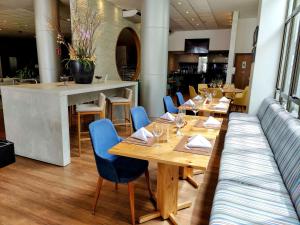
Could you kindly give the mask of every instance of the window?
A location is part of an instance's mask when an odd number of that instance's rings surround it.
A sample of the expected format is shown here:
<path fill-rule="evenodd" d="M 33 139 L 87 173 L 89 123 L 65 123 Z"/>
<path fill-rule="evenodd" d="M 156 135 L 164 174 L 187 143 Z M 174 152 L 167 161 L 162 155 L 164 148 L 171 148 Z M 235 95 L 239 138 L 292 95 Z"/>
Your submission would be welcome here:
<path fill-rule="evenodd" d="M 287 17 L 284 30 L 284 35 L 282 47 L 280 64 L 275 94 L 275 98 L 279 100 L 284 107 L 294 116 L 300 118 L 300 53 L 300 49 L 299 45 L 300 41 L 300 0 L 290 0 L 288 6 Z"/>

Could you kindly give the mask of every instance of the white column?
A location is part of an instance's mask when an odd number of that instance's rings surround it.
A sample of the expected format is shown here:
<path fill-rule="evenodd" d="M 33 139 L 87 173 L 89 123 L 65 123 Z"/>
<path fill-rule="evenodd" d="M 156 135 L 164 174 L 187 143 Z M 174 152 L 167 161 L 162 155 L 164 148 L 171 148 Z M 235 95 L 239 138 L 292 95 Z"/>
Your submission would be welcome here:
<path fill-rule="evenodd" d="M 250 79 L 250 91 L 249 108 L 248 112 L 251 114 L 256 114 L 264 98 L 274 96 L 279 64 L 282 44 L 287 3 L 289 1 L 260 0 L 259 12 L 259 30 L 256 51 L 255 61 L 252 67 L 252 73 Z"/>
<path fill-rule="evenodd" d="M 58 73 L 58 57 L 56 53 L 56 41 L 57 33 L 56 29 L 58 26 L 58 0 L 34 0 L 35 21 L 36 39 L 37 45 L 38 59 L 40 79 L 41 83 L 46 83 L 53 82 L 57 81 Z"/>
<path fill-rule="evenodd" d="M 167 78 L 168 50 L 169 20 L 169 0 L 145 0 L 142 12 L 142 42 L 141 46 L 142 50 L 142 59 L 141 82 L 141 103 L 146 109 L 150 117 L 159 117 L 163 112 L 163 98 L 166 94 Z"/>
<path fill-rule="evenodd" d="M 237 33 L 238 21 L 239 15 L 239 11 L 234 11 L 233 13 L 232 24 L 230 41 L 230 45 L 228 59 L 228 66 L 226 79 L 226 83 L 231 83 L 232 81 L 232 76 L 234 72 L 233 67 L 234 67 L 235 51 L 235 46 Z"/>

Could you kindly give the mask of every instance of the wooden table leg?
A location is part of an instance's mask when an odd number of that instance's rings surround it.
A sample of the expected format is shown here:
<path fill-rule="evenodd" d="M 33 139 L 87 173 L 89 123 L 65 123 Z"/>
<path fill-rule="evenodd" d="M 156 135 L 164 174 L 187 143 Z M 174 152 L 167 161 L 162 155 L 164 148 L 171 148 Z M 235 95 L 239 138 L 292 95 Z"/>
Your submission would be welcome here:
<path fill-rule="evenodd" d="M 193 177 L 194 173 L 194 172 L 193 168 L 185 167 L 181 167 L 180 169 L 180 173 L 179 173 L 182 179 L 183 179 L 189 182 L 193 187 L 198 188 L 199 186 L 199 185 Z M 198 170 L 196 174 L 200 174 L 198 172 Z"/>
<path fill-rule="evenodd" d="M 157 207 L 158 211 L 156 211 L 147 215 L 143 216 L 139 218 L 139 223 L 145 222 L 155 218 L 161 217 L 164 219 L 169 219 L 173 224 L 177 225 L 178 223 L 176 220 L 175 216 L 177 213 L 177 211 L 191 206 L 192 202 L 185 202 L 181 204 L 178 204 L 178 191 L 179 171 L 179 167 L 177 166 L 158 163 L 157 182 Z"/>

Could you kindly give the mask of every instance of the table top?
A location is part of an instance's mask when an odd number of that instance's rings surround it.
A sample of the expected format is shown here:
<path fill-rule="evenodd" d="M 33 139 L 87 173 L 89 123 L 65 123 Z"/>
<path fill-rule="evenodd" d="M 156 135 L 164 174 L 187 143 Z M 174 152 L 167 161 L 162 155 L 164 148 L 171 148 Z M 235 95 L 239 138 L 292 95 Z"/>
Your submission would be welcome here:
<path fill-rule="evenodd" d="M 222 88 L 222 92 L 225 93 L 241 93 L 244 91 L 242 89 L 234 88 Z"/>
<path fill-rule="evenodd" d="M 183 136 L 176 136 L 176 128 L 175 124 L 166 124 L 169 128 L 169 135 L 168 142 L 164 143 L 159 143 L 159 146 L 154 146 L 156 145 L 150 147 L 132 144 L 130 143 L 122 142 L 110 149 L 109 153 L 117 155 L 157 162 L 173 165 L 181 166 L 186 167 L 191 167 L 206 170 L 211 156 L 182 152 L 174 151 L 174 149 L 180 141 Z M 181 129 L 182 135 L 190 136 L 200 134 L 207 138 L 215 140 L 219 133 L 220 129 L 212 129 L 200 128 L 194 127 L 195 123 L 200 119 L 207 119 L 207 117 L 191 116 L 185 116 L 185 120 L 187 121 L 187 125 Z M 154 122 L 145 128 L 152 132 L 152 127 L 155 122 Z M 222 123 L 223 120 L 224 119 L 218 118 Z"/>
<path fill-rule="evenodd" d="M 223 103 L 227 105 L 226 109 L 215 109 L 214 106 L 218 104 L 220 99 L 221 98 L 213 98 L 212 102 L 208 104 L 204 103 L 204 104 L 199 105 L 198 110 L 199 108 L 199 112 L 217 113 L 220 114 L 227 114 L 229 109 L 229 103 Z M 192 107 L 182 105 L 177 108 L 179 109 L 192 110 Z"/>

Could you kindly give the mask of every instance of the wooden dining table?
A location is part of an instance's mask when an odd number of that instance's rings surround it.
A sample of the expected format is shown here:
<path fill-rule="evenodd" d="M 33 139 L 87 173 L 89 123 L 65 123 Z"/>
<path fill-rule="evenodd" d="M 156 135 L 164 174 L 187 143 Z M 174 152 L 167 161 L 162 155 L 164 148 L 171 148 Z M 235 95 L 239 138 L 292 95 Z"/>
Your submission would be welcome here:
<path fill-rule="evenodd" d="M 234 88 L 222 88 L 222 91 L 225 95 L 227 93 L 231 93 L 236 94 L 237 93 L 241 93 L 244 91 L 242 89 Z"/>
<path fill-rule="evenodd" d="M 203 104 L 196 104 L 197 107 L 199 112 L 201 112 L 211 114 L 223 114 L 223 115 L 227 114 L 230 106 L 230 103 L 224 103 L 226 106 L 226 108 L 222 109 L 216 109 L 215 106 L 219 103 L 220 98 L 213 98 L 211 102 L 208 103 L 206 99 Z M 182 105 L 177 108 L 179 109 L 188 110 L 192 110 L 192 108 L 193 107 L 189 106 Z"/>
<path fill-rule="evenodd" d="M 204 171 L 207 169 L 211 156 L 206 154 L 196 154 L 188 152 L 182 152 L 174 150 L 183 137 L 187 136 L 191 136 L 199 134 L 214 142 L 218 136 L 220 128 L 215 128 L 207 129 L 209 128 L 195 126 L 201 120 L 206 120 L 206 117 L 192 116 L 185 116 L 186 125 L 181 130 L 184 136 L 178 136 L 176 133 L 176 128 L 175 123 L 164 123 L 164 126 L 168 128 L 168 137 L 167 142 L 158 143 L 158 145 L 149 146 L 145 146 L 126 142 L 126 139 L 109 150 L 109 153 L 122 156 L 145 160 L 157 163 L 158 168 L 157 171 L 157 178 L 156 211 L 140 217 L 138 222 L 142 223 L 159 217 L 163 219 L 169 219 L 174 224 L 179 224 L 177 221 L 175 216 L 178 210 L 190 207 L 192 205 L 191 201 L 180 203 L 178 203 L 178 192 L 179 170 L 181 168 L 195 168 Z M 151 123 L 146 129 L 152 132 L 154 123 L 162 123 L 158 120 Z M 212 152 L 215 146 L 213 143 Z"/>

